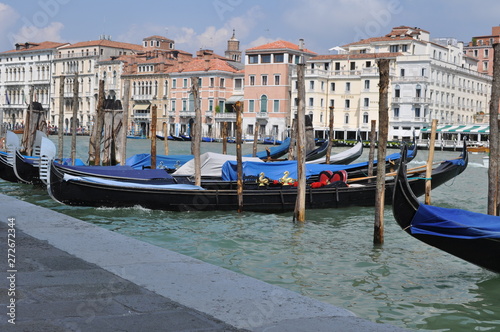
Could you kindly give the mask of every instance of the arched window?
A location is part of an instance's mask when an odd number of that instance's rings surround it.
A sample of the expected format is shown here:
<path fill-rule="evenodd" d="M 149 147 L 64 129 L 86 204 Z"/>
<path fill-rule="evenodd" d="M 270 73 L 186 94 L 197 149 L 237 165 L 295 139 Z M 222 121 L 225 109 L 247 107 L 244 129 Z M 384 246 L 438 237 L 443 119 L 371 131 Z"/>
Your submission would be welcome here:
<path fill-rule="evenodd" d="M 344 124 L 348 124 L 349 122 L 349 115 L 347 112 L 344 116 Z"/>
<path fill-rule="evenodd" d="M 267 112 L 267 107 L 268 99 L 266 95 L 262 95 L 261 98 L 260 112 Z"/>

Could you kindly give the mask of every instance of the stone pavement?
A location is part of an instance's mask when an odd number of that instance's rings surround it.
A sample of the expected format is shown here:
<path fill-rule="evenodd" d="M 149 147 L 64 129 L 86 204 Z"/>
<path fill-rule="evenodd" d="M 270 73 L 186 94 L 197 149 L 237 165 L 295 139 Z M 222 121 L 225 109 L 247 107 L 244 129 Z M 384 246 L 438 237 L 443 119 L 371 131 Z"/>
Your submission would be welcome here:
<path fill-rule="evenodd" d="M 357 317 L 351 312 L 204 262 L 112 232 L 86 222 L 0 194 L 0 300 L 0 331 L 58 332 L 63 331 L 262 331 L 270 332 L 295 331 L 404 331 L 396 327 L 374 323 Z"/>

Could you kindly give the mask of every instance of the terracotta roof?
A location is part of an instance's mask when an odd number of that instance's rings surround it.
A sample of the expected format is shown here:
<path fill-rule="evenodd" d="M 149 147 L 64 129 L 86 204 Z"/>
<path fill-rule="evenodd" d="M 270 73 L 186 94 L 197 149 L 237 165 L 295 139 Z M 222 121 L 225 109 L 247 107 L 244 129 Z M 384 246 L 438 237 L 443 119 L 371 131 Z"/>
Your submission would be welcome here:
<path fill-rule="evenodd" d="M 0 53 L 8 53 L 23 52 L 37 50 L 51 49 L 60 47 L 66 45 L 68 45 L 68 43 L 63 43 L 48 41 L 43 41 L 45 42 L 36 43 L 28 42 L 29 45 L 30 43 L 30 47 L 28 49 L 24 48 L 19 50 L 15 49 L 7 51 Z M 18 45 L 25 45 L 26 43 L 21 43 Z"/>
<path fill-rule="evenodd" d="M 161 36 L 157 35 L 152 35 L 154 36 L 150 36 L 142 39 L 145 40 L 149 40 L 156 39 L 168 41 L 174 42 L 174 40 Z"/>
<path fill-rule="evenodd" d="M 168 68 L 167 71 L 171 73 L 192 72 L 222 71 L 234 73 L 243 72 L 243 70 L 231 65 L 229 61 L 221 59 L 200 59 L 196 58 L 188 62 L 177 63 L 173 66 Z"/>
<path fill-rule="evenodd" d="M 63 49 L 67 49 L 83 47 L 102 46 L 107 47 L 127 49 L 142 51 L 144 50 L 142 46 L 142 45 L 126 43 L 103 39 L 101 40 L 97 40 L 82 42 L 75 43 L 62 48 Z"/>
<path fill-rule="evenodd" d="M 412 41 L 419 41 L 409 36 L 402 37 L 396 36 L 398 37 L 389 37 L 386 36 L 382 37 L 376 37 L 365 39 L 355 42 L 341 46 L 344 47 L 358 45 L 368 44 L 380 42 L 397 41 L 405 40 Z"/>
<path fill-rule="evenodd" d="M 300 49 L 298 45 L 291 42 L 286 41 L 282 40 L 278 40 L 270 43 L 251 48 L 246 50 L 246 52 L 250 51 L 267 50 L 288 49 L 299 51 Z M 303 51 L 309 53 L 316 54 L 316 53 L 312 51 L 307 49 L 303 49 Z"/>
<path fill-rule="evenodd" d="M 397 52 L 388 52 L 384 53 L 373 53 L 351 54 L 342 54 L 322 55 L 316 56 L 310 59 L 311 60 L 313 61 L 318 60 L 331 60 L 340 59 L 338 60 L 347 59 L 353 60 L 356 59 L 369 59 L 388 58 L 392 58 L 403 55 L 403 53 Z"/>

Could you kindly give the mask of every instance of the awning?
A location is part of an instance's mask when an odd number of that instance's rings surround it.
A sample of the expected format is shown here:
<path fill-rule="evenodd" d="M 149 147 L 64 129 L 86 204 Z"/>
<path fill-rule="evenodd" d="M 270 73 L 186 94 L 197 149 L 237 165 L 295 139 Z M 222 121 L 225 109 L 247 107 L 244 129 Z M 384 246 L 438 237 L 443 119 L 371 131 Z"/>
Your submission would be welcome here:
<path fill-rule="evenodd" d="M 441 126 L 437 126 L 436 132 L 452 133 L 484 133 L 489 134 L 489 126 L 473 125 L 443 125 Z M 427 128 L 423 128 L 419 131 L 424 132 L 431 132 L 431 127 L 425 127 Z"/>
<path fill-rule="evenodd" d="M 149 109 L 149 108 L 151 104 L 138 104 L 134 105 L 133 109 L 136 110 L 145 110 Z"/>
<path fill-rule="evenodd" d="M 225 102 L 227 104 L 234 104 L 239 101 L 242 102 L 244 98 L 244 96 L 242 95 L 232 95 L 232 96 L 228 98 Z"/>
<path fill-rule="evenodd" d="M 477 126 L 478 125 L 474 126 L 469 126 L 463 130 L 463 132 L 467 132 L 471 133 L 471 132 L 475 133 L 478 132 L 478 131 L 481 126 Z"/>

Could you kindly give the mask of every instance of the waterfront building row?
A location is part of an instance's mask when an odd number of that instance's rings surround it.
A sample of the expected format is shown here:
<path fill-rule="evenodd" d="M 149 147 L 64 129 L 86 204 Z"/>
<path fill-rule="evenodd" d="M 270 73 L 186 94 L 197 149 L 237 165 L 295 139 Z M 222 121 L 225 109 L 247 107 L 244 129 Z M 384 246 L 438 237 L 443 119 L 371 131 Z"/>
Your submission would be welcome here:
<path fill-rule="evenodd" d="M 239 49 L 239 42 L 233 33 L 224 56 L 220 56 L 209 50 L 200 50 L 195 55 L 176 49 L 174 41 L 161 36 L 144 37 L 142 44 L 119 43 L 103 37 L 99 40 L 72 44 L 50 42 L 17 44 L 15 49 L 0 54 L 0 96 L 4 96 L 0 122 L 9 127 L 22 126 L 26 109 L 30 96 L 48 110 L 50 126 L 57 126 L 61 104 L 64 116 L 64 130 L 70 130 L 73 111 L 73 87 L 76 79 L 79 83 L 77 126 L 90 130 L 94 121 L 99 81 L 104 79 L 106 98 L 128 100 L 129 130 L 134 135 L 150 135 L 152 106 L 157 108 L 158 134 L 190 135 L 190 125 L 194 119 L 194 102 L 191 90 L 191 77 L 199 77 L 203 136 L 221 137 L 224 122 L 228 125 L 229 135 L 234 135 L 236 117 L 233 106 L 238 101 L 243 102 L 243 128 L 246 138 L 252 138 L 256 131 L 260 137 L 271 136 L 281 139 L 289 130 L 297 110 L 297 86 L 296 67 L 298 63 L 306 63 L 306 114 L 311 117 L 317 136 L 322 137 L 328 129 L 329 111 L 333 108 L 335 138 L 354 138 L 356 130 L 361 129 L 363 138 L 367 139 L 371 120 L 378 120 L 378 74 L 377 59 L 391 58 L 389 127 L 389 139 L 406 139 L 438 118 L 440 124 L 459 125 L 487 123 L 488 106 L 492 80 L 490 75 L 478 72 L 479 59 L 468 54 L 462 43 L 452 38 L 430 39 L 430 33 L 422 29 L 402 26 L 394 28 L 387 35 L 363 40 L 336 48 L 336 54 L 320 55 L 304 47 L 303 40 L 296 44 L 282 40 L 245 50 L 244 57 Z M 130 81 L 129 95 L 124 96 L 124 83 Z M 164 124 L 168 132 L 163 133 Z"/>

